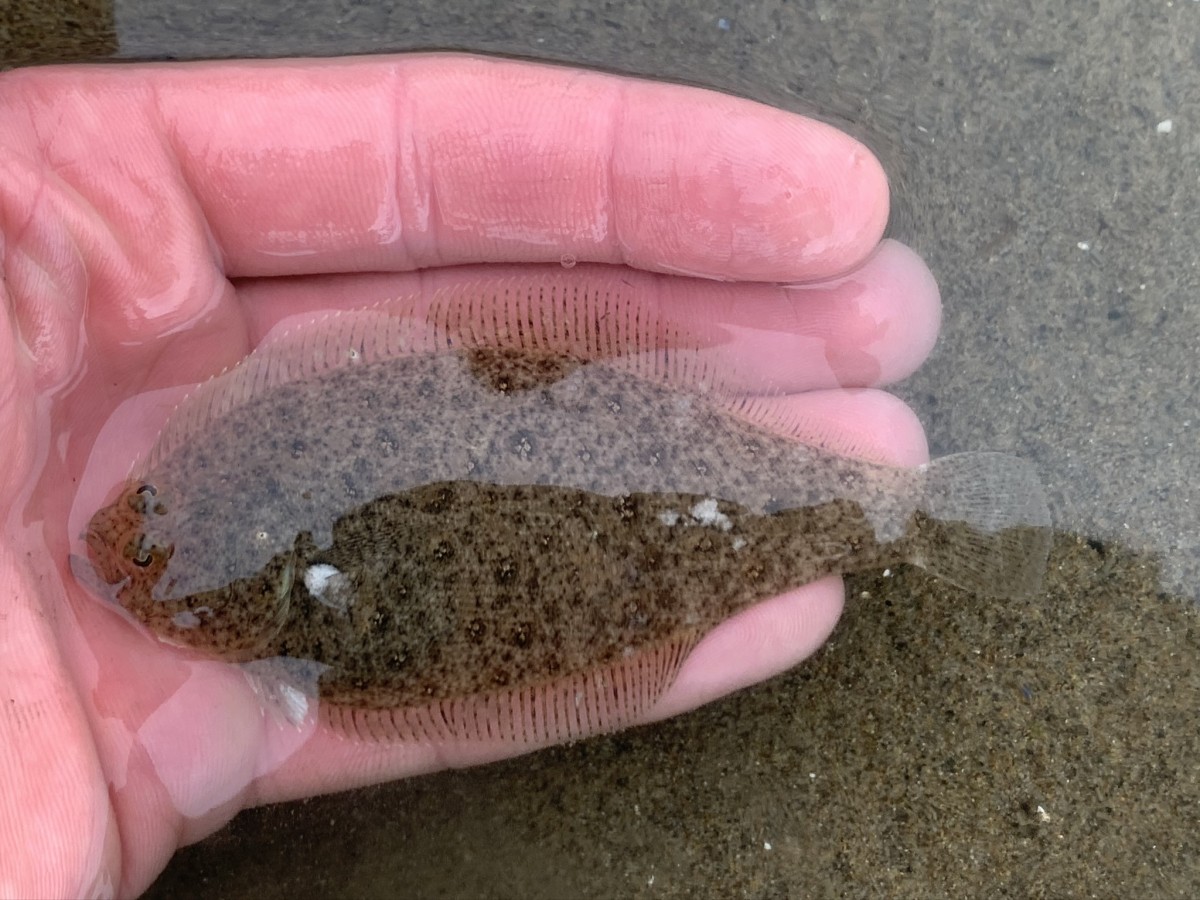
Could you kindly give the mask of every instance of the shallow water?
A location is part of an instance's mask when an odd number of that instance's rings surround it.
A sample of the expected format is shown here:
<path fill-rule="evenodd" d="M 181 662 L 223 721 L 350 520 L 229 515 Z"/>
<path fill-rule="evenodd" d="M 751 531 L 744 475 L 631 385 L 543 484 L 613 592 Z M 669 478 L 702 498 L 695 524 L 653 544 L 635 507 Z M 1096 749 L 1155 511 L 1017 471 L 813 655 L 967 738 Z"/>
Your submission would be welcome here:
<path fill-rule="evenodd" d="M 292 5 L 248 22 L 231 10 L 112 8 L 115 40 L 124 55 L 230 55 L 332 49 L 327 34 L 344 34 L 338 51 L 458 46 L 575 62 L 716 86 L 843 123 L 881 155 L 896 188 L 894 232 L 927 257 L 941 284 L 946 312 L 935 358 L 899 390 L 926 423 L 934 455 L 968 448 L 1013 451 L 1036 460 L 1052 486 L 1060 537 L 1047 596 L 1025 607 L 978 606 L 908 573 L 855 583 L 861 597 L 826 651 L 799 671 L 684 720 L 511 763 L 246 814 L 225 832 L 180 855 L 156 888 L 162 894 L 281 895 L 301 884 L 362 896 L 405 884 L 419 895 L 683 894 L 714 886 L 759 897 L 794 889 L 915 896 L 1005 886 L 1012 894 L 1171 893 L 1196 882 L 1200 867 L 1185 830 L 1200 793 L 1194 770 L 1197 699 L 1195 603 L 1200 471 L 1192 446 L 1198 415 L 1194 338 L 1200 333 L 1196 143 L 1183 98 L 1200 94 L 1195 66 L 1200 9 L 1189 3 L 1153 8 L 1113 1 L 1076 8 L 855 2 L 816 5 L 679 3 L 653 9 L 542 5 L 521 16 L 482 5 L 427 4 L 399 17 L 348 4 L 336 30 L 317 11 Z"/>

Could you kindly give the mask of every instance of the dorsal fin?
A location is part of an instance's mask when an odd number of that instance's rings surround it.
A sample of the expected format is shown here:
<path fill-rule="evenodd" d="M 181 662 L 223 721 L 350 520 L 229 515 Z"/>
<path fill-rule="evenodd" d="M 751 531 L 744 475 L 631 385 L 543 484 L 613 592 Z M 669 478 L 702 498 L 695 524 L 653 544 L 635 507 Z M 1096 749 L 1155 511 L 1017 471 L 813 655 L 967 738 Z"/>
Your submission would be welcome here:
<path fill-rule="evenodd" d="M 427 300 L 416 294 L 382 301 L 369 307 L 324 314 L 267 339 L 242 361 L 194 388 L 175 408 L 142 469 L 147 471 L 204 430 L 214 420 L 276 386 L 342 368 L 416 353 L 484 349 L 496 349 L 569 356 L 585 362 L 601 362 L 730 404 L 735 396 L 729 363 L 704 352 L 732 340 L 720 325 L 665 317 L 649 297 L 648 284 L 625 285 L 609 268 L 589 266 L 567 271 L 557 267 L 491 279 L 480 276 L 438 290 Z"/>
<path fill-rule="evenodd" d="M 436 292 L 422 316 L 438 349 L 492 349 L 566 356 L 590 363 L 599 362 L 686 389 L 723 395 L 733 374 L 714 364 L 714 359 L 704 351 L 732 341 L 730 335 L 718 324 L 665 316 L 653 298 L 653 276 L 641 275 L 635 284 L 613 277 L 612 267 L 590 266 L 565 271 L 558 267 L 536 270 L 522 276 L 466 283 Z"/>

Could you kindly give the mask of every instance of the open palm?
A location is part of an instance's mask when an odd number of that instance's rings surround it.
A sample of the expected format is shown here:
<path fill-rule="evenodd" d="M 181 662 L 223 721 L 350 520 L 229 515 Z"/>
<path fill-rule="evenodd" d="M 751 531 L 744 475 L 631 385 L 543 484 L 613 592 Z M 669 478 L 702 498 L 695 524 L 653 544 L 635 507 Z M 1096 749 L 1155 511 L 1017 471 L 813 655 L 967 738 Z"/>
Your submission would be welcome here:
<path fill-rule="evenodd" d="M 931 349 L 938 326 L 938 291 L 920 260 L 899 244 L 879 241 L 887 215 L 887 182 L 868 150 L 825 125 L 723 95 L 555 67 L 448 55 L 386 59 L 41 69 L 0 75 L 0 289 L 8 314 L 0 320 L 0 508 L 5 514 L 0 575 L 0 893 L 34 896 L 137 893 L 149 884 L 175 849 L 218 828 L 242 807 L 511 755 L 526 748 L 511 744 L 374 744 L 349 740 L 314 725 L 298 728 L 268 714 L 240 670 L 159 644 L 89 592 L 71 571 L 84 523 L 147 445 L 183 390 L 243 358 L 273 325 L 290 316 L 429 290 L 463 277 L 522 277 L 529 267 L 564 262 L 601 263 L 678 316 L 719 316 L 736 337 L 730 351 L 795 393 L 785 400 L 793 431 L 836 451 L 905 466 L 925 461 L 924 436 L 909 410 L 875 387 L 910 373 Z M 664 718 L 771 675 L 810 654 L 829 634 L 842 608 L 841 581 L 829 579 L 755 606 L 703 640 L 652 714 Z"/>

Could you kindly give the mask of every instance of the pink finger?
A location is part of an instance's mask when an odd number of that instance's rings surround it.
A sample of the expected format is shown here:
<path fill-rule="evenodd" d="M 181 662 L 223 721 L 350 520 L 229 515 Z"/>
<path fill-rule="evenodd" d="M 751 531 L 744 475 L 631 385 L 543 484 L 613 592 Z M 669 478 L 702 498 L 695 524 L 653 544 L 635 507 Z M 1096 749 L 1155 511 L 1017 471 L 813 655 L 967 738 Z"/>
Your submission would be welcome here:
<path fill-rule="evenodd" d="M 12 534 L 0 548 L 0 681 L 4 686 L 4 700 L 0 708 L 0 767 L 5 779 L 0 798 L 0 889 L 7 896 L 50 897 L 88 896 L 104 892 L 101 886 L 119 862 L 104 772 L 92 748 L 92 737 L 78 690 L 64 669 L 56 629 L 62 617 L 54 613 L 57 597 L 41 598 L 53 582 L 28 561 L 36 557 L 22 534 Z"/>
<path fill-rule="evenodd" d="M 903 401 L 883 391 L 864 389 L 818 391 L 773 398 L 760 402 L 754 409 L 756 421 L 771 430 L 833 454 L 904 468 L 919 466 L 929 461 L 929 452 L 923 429 L 915 414 Z"/>
<path fill-rule="evenodd" d="M 162 252 L 181 245 L 171 231 L 193 228 L 197 211 L 210 228 L 219 262 L 230 276 L 406 269 L 472 261 L 557 261 L 563 256 L 728 279 L 807 280 L 845 271 L 863 258 L 878 240 L 887 217 L 887 185 L 879 164 L 863 146 L 829 126 L 740 99 L 696 89 L 514 61 L 447 55 L 422 55 L 382 59 L 55 69 L 7 75 L 6 93 L 30 104 L 31 133 L 15 138 L 26 153 L 46 153 L 53 168 L 70 174 L 86 201 L 98 179 L 113 197 L 123 176 L 132 212 L 145 211 L 147 197 L 159 203 L 152 240 L 140 240 L 143 265 L 162 266 Z"/>
<path fill-rule="evenodd" d="M 811 655 L 825 642 L 841 614 L 845 598 L 842 578 L 829 577 L 754 605 L 726 621 L 708 634 L 688 657 L 676 681 L 650 713 L 653 720 L 668 718 L 779 674 Z M 836 453 L 863 458 L 885 465 L 912 467 L 928 462 L 929 456 L 923 429 L 910 409 L 891 395 L 876 391 L 828 391 L 776 399 L 763 409 L 765 421 L 784 433 L 792 433 Z"/>
<path fill-rule="evenodd" d="M 416 273 L 380 273 L 285 279 L 251 279 L 237 283 L 238 295 L 245 308 L 250 342 L 257 345 L 272 328 L 296 326 L 326 311 L 382 305 L 395 310 L 429 309 L 451 297 L 482 304 L 488 297 L 524 293 L 537 297 L 541 309 L 550 306 L 549 289 L 571 292 L 573 306 L 580 309 L 588 297 L 605 297 L 612 311 L 645 310 L 644 319 L 678 323 L 699 342 L 732 385 L 749 393 L 883 385 L 912 374 L 933 347 L 940 321 L 940 303 L 936 284 L 920 259 L 903 245 L 886 240 L 861 268 L 849 275 L 816 285 L 784 286 L 749 282 L 729 283 L 651 274 L 623 267 L 579 265 L 568 272 L 557 266 L 461 266 Z"/>
<path fill-rule="evenodd" d="M 688 711 L 738 690 L 761 682 L 793 667 L 817 651 L 829 637 L 844 607 L 845 591 L 841 577 L 830 577 L 750 607 L 722 624 L 703 639 L 686 661 L 676 681 L 651 711 L 650 721 L 659 721 Z"/>

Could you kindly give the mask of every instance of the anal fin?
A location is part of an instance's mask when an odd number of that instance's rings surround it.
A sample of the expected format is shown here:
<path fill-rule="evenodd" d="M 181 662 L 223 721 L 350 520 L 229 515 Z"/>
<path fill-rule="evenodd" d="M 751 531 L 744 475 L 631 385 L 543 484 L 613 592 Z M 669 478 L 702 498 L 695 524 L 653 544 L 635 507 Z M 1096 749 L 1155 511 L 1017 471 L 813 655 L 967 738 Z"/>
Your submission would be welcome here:
<path fill-rule="evenodd" d="M 698 634 L 662 644 L 624 659 L 594 667 L 586 671 L 539 684 L 500 689 L 463 698 L 443 699 L 425 705 L 395 709 L 366 709 L 322 703 L 322 721 L 337 732 L 362 740 L 385 742 L 503 741 L 520 743 L 531 749 L 573 741 L 626 727 L 642 718 L 674 681 L 685 658 L 698 641 Z"/>

